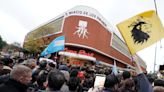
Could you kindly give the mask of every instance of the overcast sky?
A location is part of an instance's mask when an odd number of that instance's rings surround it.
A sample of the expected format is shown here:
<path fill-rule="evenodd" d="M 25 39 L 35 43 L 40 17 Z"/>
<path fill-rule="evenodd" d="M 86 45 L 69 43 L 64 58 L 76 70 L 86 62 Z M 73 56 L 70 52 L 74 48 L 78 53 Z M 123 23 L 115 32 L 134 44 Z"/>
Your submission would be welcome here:
<path fill-rule="evenodd" d="M 0 34 L 4 40 L 8 42 L 8 43 L 17 42 L 23 43 L 25 35 L 30 31 L 35 28 L 44 23 L 59 15 L 68 10 L 78 5 L 83 5 L 88 6 L 94 8 L 100 12 L 105 19 L 115 28 L 117 27 L 115 25 L 122 21 L 123 21 L 139 13 L 149 10 L 155 10 L 154 1 L 155 0 L 0 0 Z M 139 54 L 147 64 L 148 66 L 148 71 L 153 71 L 154 54 L 155 50 L 155 45 L 150 47 L 139 52 Z M 157 44 L 158 48 L 157 49 L 157 65 L 162 64 L 164 63 L 164 41 L 162 39 L 161 44 L 163 44 L 163 45 Z M 164 7 L 164 0 L 156 0 L 157 6 L 158 14 L 163 24 L 164 24 L 164 11 L 162 10 Z M 116 33 L 120 36 L 119 32 L 118 32 L 116 28 Z M 160 48 L 160 46 L 163 46 L 163 48 Z"/>

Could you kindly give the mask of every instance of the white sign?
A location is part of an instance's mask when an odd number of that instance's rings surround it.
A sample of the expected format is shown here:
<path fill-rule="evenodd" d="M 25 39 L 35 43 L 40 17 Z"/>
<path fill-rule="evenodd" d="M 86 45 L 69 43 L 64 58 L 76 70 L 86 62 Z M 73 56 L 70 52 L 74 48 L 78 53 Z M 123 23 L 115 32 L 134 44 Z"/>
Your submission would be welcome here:
<path fill-rule="evenodd" d="M 103 26 L 107 27 L 107 22 L 102 16 L 99 12 L 98 14 L 98 11 L 92 8 L 84 6 L 78 6 L 76 7 L 75 7 L 72 9 L 66 12 L 65 15 L 66 17 L 76 15 L 80 16 L 84 16 L 89 17 L 96 20 L 102 24 Z"/>
<path fill-rule="evenodd" d="M 72 34 L 76 34 L 80 37 L 78 38 L 82 37 L 84 40 L 84 38 L 88 38 L 87 33 L 88 35 L 87 26 L 88 22 L 87 21 L 79 20 L 79 23 L 77 28 L 76 26 L 77 30 Z"/>

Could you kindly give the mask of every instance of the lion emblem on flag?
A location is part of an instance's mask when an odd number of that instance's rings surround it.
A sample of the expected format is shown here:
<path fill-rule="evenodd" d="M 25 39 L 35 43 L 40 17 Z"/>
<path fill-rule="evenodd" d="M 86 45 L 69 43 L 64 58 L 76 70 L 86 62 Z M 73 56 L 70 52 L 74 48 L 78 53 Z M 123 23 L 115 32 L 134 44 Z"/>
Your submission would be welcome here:
<path fill-rule="evenodd" d="M 132 27 L 131 34 L 132 39 L 133 37 L 134 44 L 143 44 L 144 42 L 148 42 L 147 41 L 150 37 L 149 32 L 150 32 L 149 28 L 150 30 L 150 24 L 143 20 L 144 19 L 140 20 L 142 19 L 137 19 L 137 21 L 132 23 L 129 27 Z"/>

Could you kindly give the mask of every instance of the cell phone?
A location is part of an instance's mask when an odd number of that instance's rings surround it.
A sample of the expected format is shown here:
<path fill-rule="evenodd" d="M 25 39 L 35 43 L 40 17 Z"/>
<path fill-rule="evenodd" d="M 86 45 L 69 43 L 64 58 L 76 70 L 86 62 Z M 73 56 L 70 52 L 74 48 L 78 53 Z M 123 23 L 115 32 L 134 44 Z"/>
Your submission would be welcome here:
<path fill-rule="evenodd" d="M 94 85 L 94 87 L 96 87 L 103 88 L 104 86 L 105 81 L 106 79 L 106 75 L 98 74 L 96 74 Z"/>

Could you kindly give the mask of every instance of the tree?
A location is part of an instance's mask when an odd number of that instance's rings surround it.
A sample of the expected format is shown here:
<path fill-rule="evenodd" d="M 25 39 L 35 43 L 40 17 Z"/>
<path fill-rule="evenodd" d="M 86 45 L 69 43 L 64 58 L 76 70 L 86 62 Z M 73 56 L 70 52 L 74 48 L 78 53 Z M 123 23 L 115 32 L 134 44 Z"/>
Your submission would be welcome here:
<path fill-rule="evenodd" d="M 50 43 L 49 40 L 49 38 L 45 36 L 51 35 L 49 34 L 53 34 L 53 28 L 46 25 L 46 26 L 41 27 L 33 31 L 26 36 L 24 44 L 24 49 L 25 49 L 29 52 L 34 53 L 38 53 L 42 52 L 46 45 Z"/>
<path fill-rule="evenodd" d="M 0 49 L 1 51 L 3 47 L 7 45 L 8 44 L 4 41 L 3 40 L 0 35 Z"/>
<path fill-rule="evenodd" d="M 35 40 L 30 37 L 29 39 L 28 37 L 28 41 L 24 42 L 24 50 L 25 48 L 28 52 L 33 53 L 39 53 L 43 51 L 44 47 L 44 41 L 41 39 L 39 39 Z"/>

